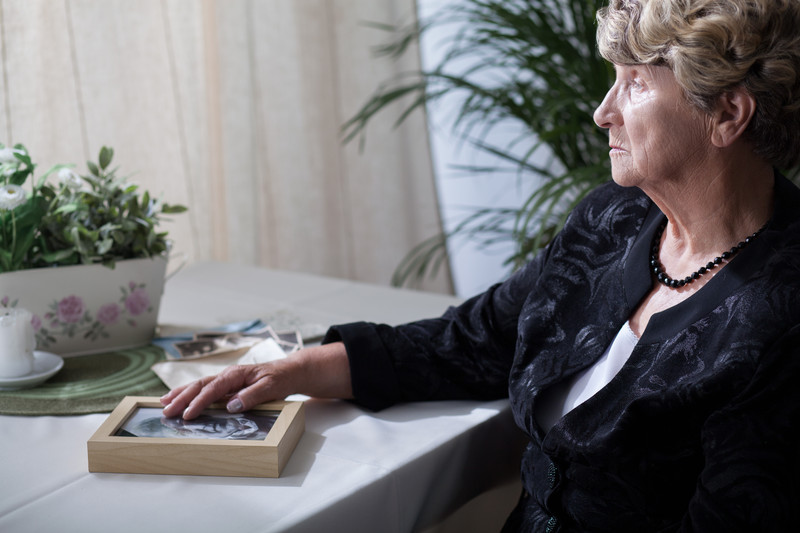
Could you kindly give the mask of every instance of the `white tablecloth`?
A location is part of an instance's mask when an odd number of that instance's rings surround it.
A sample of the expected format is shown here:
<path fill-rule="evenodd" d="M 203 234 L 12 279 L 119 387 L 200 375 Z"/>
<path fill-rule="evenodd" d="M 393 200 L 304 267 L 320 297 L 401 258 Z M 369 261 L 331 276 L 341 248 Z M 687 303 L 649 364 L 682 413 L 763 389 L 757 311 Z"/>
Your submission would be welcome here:
<path fill-rule="evenodd" d="M 316 532 L 329 531 L 398 532 L 419 531 L 438 523 L 477 494 L 517 478 L 520 436 L 511 419 L 507 402 L 437 402 L 401 405 L 374 414 L 346 401 L 311 400 L 307 401 L 305 433 L 279 479 L 88 473 L 86 442 L 107 415 L 60 417 L 0 417 L 0 531 L 7 533 L 28 532 L 157 531 Z M 167 283 L 160 322 L 211 326 L 286 310 L 306 321 L 327 324 L 367 318 L 392 323 L 440 314 L 455 298 L 375 287 L 344 281 L 212 263 L 196 265 L 181 272 Z M 497 525 L 514 503 L 513 485 L 509 496 L 486 520 Z M 465 519 L 481 532 L 479 521 Z"/>

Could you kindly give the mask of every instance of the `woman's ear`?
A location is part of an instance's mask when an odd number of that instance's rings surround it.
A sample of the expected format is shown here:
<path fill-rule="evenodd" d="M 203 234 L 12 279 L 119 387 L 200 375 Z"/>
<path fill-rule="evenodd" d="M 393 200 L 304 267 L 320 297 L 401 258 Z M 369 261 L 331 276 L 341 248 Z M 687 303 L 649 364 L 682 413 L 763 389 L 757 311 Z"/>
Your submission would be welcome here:
<path fill-rule="evenodd" d="M 722 148 L 730 146 L 743 135 L 755 112 L 757 103 L 754 97 L 743 86 L 738 86 L 718 97 L 713 117 L 713 128 L 711 140 L 715 146 Z"/>

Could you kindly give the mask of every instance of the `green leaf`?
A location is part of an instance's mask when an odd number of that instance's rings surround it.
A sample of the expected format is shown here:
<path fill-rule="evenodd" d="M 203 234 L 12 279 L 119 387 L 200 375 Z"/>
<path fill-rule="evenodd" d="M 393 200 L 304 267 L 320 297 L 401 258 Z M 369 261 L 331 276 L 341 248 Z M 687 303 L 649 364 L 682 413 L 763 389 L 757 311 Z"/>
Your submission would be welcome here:
<path fill-rule="evenodd" d="M 8 179 L 8 183 L 20 186 L 24 184 L 28 177 L 32 172 L 33 168 L 29 167 L 23 170 L 19 170 L 12 174 Z"/>
<path fill-rule="evenodd" d="M 42 258 L 45 262 L 50 263 L 60 263 L 64 262 L 69 258 L 75 254 L 75 251 L 71 249 L 63 249 L 50 253 L 46 254 L 42 254 Z"/>
<path fill-rule="evenodd" d="M 71 213 L 76 211 L 80 209 L 79 205 L 75 203 L 68 204 L 62 205 L 55 210 L 53 214 L 58 214 Z"/>
<path fill-rule="evenodd" d="M 4 272 L 16 270 L 12 266 L 12 256 L 11 251 L 4 248 L 0 249 L 0 269 Z"/>
<path fill-rule="evenodd" d="M 178 214 L 186 212 L 188 208 L 182 205 L 177 205 L 163 204 L 162 209 L 162 213 L 167 214 Z"/>
<path fill-rule="evenodd" d="M 98 177 L 100 176 L 100 171 L 95 163 L 91 162 L 92 161 L 87 161 L 87 166 L 91 174 Z"/>
<path fill-rule="evenodd" d="M 101 169 L 105 170 L 111 162 L 113 155 L 113 149 L 105 146 L 103 146 L 100 151 L 98 161 L 99 159 L 99 164 Z"/>
<path fill-rule="evenodd" d="M 114 242 L 112 238 L 106 238 L 101 240 L 95 244 L 97 254 L 103 255 L 109 252 L 113 246 Z"/>

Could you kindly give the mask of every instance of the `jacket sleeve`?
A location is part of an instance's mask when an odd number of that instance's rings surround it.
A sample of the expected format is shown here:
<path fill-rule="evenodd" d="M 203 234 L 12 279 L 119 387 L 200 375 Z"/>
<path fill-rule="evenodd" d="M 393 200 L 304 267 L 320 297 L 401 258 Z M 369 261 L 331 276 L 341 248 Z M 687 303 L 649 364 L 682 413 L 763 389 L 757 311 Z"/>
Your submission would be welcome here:
<path fill-rule="evenodd" d="M 751 381 L 731 404 L 719 410 L 707 420 L 702 435 L 705 463 L 680 531 L 685 532 L 731 532 L 746 531 L 781 532 L 794 530 L 800 522 L 800 425 L 800 324 L 786 334 L 761 361 Z"/>
<path fill-rule="evenodd" d="M 549 253 L 549 248 L 542 251 L 534 260 L 503 283 L 495 285 L 482 294 L 472 298 L 457 307 L 451 307 L 439 318 L 423 320 L 395 327 L 364 322 L 335 326 L 329 330 L 323 343 L 343 341 L 349 357 L 353 390 L 356 402 L 376 411 L 398 402 L 446 399 L 494 399 L 508 396 L 508 377 L 514 355 L 519 316 L 525 300 L 535 284 Z"/>

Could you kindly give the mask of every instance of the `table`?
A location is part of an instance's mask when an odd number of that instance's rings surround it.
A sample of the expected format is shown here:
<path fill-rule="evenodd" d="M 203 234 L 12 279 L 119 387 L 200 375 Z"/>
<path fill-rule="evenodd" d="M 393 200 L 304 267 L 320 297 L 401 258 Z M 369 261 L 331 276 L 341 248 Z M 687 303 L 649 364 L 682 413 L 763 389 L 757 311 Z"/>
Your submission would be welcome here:
<path fill-rule="evenodd" d="M 513 423 L 507 401 L 481 402 L 429 402 L 399 405 L 374 414 L 346 401 L 307 399 L 305 433 L 279 479 L 88 473 L 86 442 L 106 417 L 102 414 L 61 417 L 0 416 L 0 531 L 7 533 L 45 532 L 142 531 L 332 532 L 496 531 L 517 500 L 520 436 Z M 330 324 L 365 319 L 393 324 L 440 314 L 447 306 L 459 303 L 454 297 L 374 286 L 350 281 L 236 265 L 212 262 L 193 264 L 167 280 L 158 323 L 207 327 L 252 318 L 292 316 L 306 324 Z"/>

